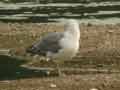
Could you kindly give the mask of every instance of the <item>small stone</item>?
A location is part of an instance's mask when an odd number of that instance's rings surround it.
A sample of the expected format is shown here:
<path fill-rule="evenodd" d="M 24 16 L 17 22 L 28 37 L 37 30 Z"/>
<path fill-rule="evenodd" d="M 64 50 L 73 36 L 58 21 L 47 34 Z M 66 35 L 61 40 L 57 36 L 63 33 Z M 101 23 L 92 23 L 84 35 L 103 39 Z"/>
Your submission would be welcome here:
<path fill-rule="evenodd" d="M 10 81 L 6 80 L 2 81 L 0 81 L 2 83 L 10 83 Z"/>
<path fill-rule="evenodd" d="M 19 40 L 20 43 L 24 43 L 24 41 L 23 40 Z"/>
<path fill-rule="evenodd" d="M 46 74 L 49 75 L 50 75 L 50 71 L 46 71 Z"/>
<path fill-rule="evenodd" d="M 99 90 L 96 88 L 92 88 L 89 90 Z"/>
<path fill-rule="evenodd" d="M 56 86 L 56 84 L 52 84 L 54 83 L 50 84 L 50 86 L 51 88 L 55 88 Z"/>

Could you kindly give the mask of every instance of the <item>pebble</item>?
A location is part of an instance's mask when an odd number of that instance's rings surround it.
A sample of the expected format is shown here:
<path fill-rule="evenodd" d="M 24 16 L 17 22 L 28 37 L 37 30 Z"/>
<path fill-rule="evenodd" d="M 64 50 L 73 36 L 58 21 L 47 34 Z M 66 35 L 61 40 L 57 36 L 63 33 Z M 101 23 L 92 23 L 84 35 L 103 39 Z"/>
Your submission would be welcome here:
<path fill-rule="evenodd" d="M 50 75 L 50 71 L 46 71 L 46 74 L 49 75 Z"/>
<path fill-rule="evenodd" d="M 99 90 L 96 88 L 92 88 L 89 90 Z"/>
<path fill-rule="evenodd" d="M 2 81 L 0 81 L 0 83 L 10 83 L 10 81 L 6 80 Z"/>
<path fill-rule="evenodd" d="M 58 87 L 56 85 L 56 84 L 51 83 L 50 86 L 52 88 Z"/>

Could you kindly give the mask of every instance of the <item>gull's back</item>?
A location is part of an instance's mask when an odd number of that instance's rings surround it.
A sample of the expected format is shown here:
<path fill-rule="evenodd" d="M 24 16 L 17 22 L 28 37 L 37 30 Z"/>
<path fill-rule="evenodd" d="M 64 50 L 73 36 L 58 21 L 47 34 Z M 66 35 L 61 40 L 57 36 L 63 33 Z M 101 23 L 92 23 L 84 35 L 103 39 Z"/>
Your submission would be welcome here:
<path fill-rule="evenodd" d="M 40 40 L 35 43 L 27 49 L 28 54 L 29 53 L 36 54 L 44 56 L 46 56 L 48 52 L 57 53 L 59 50 L 60 49 L 62 48 L 59 43 L 60 39 L 63 37 L 63 33 L 61 32 L 52 32 L 54 33 L 50 33 L 45 36 Z"/>

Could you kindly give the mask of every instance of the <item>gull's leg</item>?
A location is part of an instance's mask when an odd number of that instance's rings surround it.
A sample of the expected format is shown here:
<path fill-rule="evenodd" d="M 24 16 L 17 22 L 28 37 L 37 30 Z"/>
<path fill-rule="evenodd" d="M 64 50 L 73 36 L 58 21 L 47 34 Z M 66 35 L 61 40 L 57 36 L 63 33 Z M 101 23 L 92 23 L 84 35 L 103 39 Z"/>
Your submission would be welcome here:
<path fill-rule="evenodd" d="M 54 61 L 55 65 L 56 65 L 56 69 L 59 76 L 64 76 L 62 77 L 66 76 L 61 70 L 60 66 L 59 68 L 59 63 Z"/>
<path fill-rule="evenodd" d="M 56 68 L 59 76 L 62 76 L 62 73 L 58 63 L 56 63 Z"/>

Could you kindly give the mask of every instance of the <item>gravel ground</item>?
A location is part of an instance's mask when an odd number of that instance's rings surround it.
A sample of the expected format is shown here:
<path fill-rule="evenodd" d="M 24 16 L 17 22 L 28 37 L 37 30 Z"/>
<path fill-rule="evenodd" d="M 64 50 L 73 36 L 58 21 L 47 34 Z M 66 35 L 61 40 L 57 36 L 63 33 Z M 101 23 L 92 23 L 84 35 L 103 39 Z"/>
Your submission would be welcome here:
<path fill-rule="evenodd" d="M 73 60 L 62 63 L 61 66 L 63 68 L 70 68 L 70 67 L 74 68 L 74 70 L 66 71 L 62 71 L 67 73 L 66 76 L 62 77 L 54 76 L 41 76 L 39 71 L 29 70 L 24 68 L 20 66 L 22 64 L 30 66 L 41 67 L 54 67 L 54 65 L 49 62 L 39 61 L 35 61 L 34 62 L 33 57 L 28 56 L 25 52 L 25 48 L 27 47 L 35 41 L 42 37 L 44 35 L 49 32 L 58 31 L 63 31 L 63 25 L 50 23 L 46 24 L 47 23 L 38 24 L 40 23 L 4 23 L 0 22 L 0 50 L 4 50 L 5 50 L 3 54 L 8 53 L 9 49 L 10 50 L 14 51 L 9 53 L 15 57 L 16 58 L 8 57 L 3 55 L 0 55 L 0 87 L 1 90 L 120 90 L 120 60 L 119 62 L 120 56 L 120 47 L 119 49 L 120 43 L 120 24 L 112 25 L 111 24 L 103 25 L 81 24 L 80 26 L 81 30 L 80 51 L 76 57 Z M 21 58 L 22 59 L 28 62 L 29 60 L 29 63 L 21 62 Z M 81 71 L 75 72 L 79 69 L 83 71 Z M 24 74 L 28 74 L 25 77 Z M 0 52 L 2 54 L 3 52 L 3 51 Z M 95 71 L 95 73 L 91 72 Z"/>
<path fill-rule="evenodd" d="M 13 80 L 8 80 L 0 81 L 0 89 L 3 90 L 119 90 L 120 88 L 120 74 L 96 74 L 92 75 L 92 74 L 90 75 L 73 75 L 61 77 L 43 77 L 45 78 L 38 77 L 21 79 Z"/>

